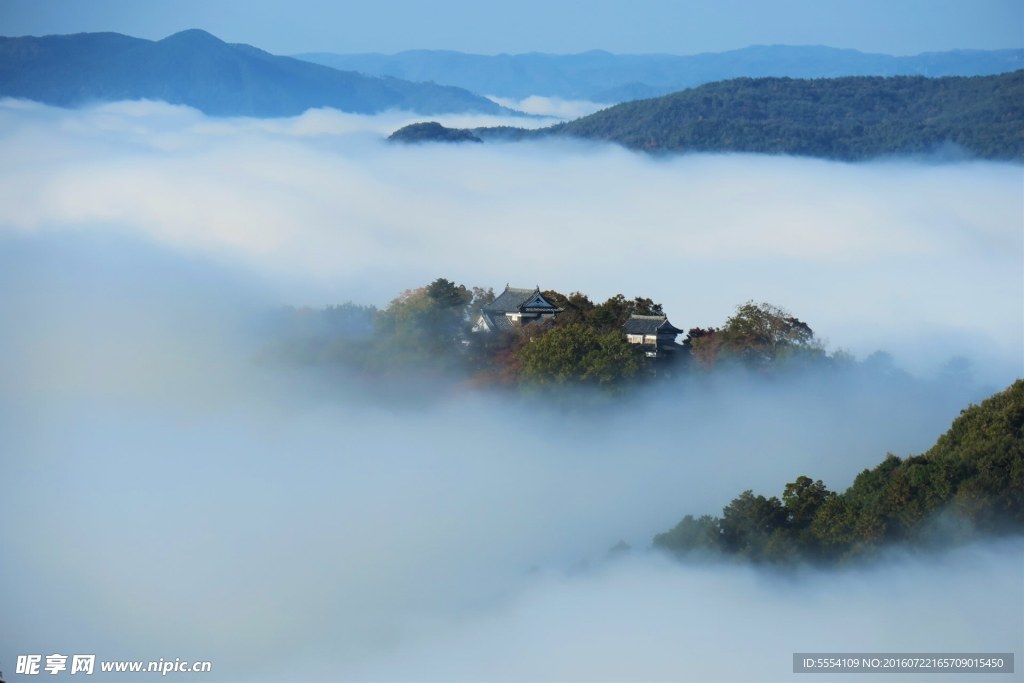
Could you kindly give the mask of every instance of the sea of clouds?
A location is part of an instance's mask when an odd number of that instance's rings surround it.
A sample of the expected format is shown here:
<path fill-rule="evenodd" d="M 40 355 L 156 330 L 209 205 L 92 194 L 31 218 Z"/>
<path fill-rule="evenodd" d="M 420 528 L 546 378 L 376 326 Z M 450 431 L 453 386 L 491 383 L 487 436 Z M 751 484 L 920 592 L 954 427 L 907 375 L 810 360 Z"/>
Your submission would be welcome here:
<path fill-rule="evenodd" d="M 792 575 L 738 566 L 683 566 L 648 552 L 650 539 L 688 514 L 716 513 L 744 488 L 772 496 L 802 473 L 840 490 L 889 451 L 902 455 L 925 451 L 964 407 L 1024 375 L 1024 199 L 1020 164 L 895 159 L 859 164 L 745 155 L 651 158 L 611 146 L 570 142 L 406 147 L 382 139 L 415 117 L 400 113 L 365 118 L 321 109 L 288 120 L 210 119 L 190 109 L 149 102 L 119 103 L 72 111 L 7 100 L 0 107 L 0 384 L 0 537 L 5 559 L 0 595 L 0 668 L 11 677 L 16 654 L 96 653 L 100 659 L 212 659 L 214 680 L 790 680 L 793 651 L 1016 651 L 1024 639 L 1024 547 L 1019 540 L 983 543 L 923 557 L 896 553 L 873 565 L 834 572 L 803 569 Z M 266 360 L 254 319 L 277 305 L 376 304 L 437 277 L 501 290 L 505 283 L 587 293 L 598 301 L 619 292 L 659 300 L 677 327 L 720 325 L 738 304 L 753 298 L 788 307 L 829 343 L 861 357 L 885 349 L 914 379 L 807 379 L 774 385 L 733 377 L 641 394 L 616 407 L 564 412 L 539 401 L 463 391 L 400 404 L 366 397 L 343 379 L 313 379 Z M 969 361 L 970 377 L 944 382 L 942 370 L 954 356 Z M 502 120 L 451 117 L 445 125 L 492 125 Z M 621 540 L 633 551 L 610 560 L 608 550 Z"/>

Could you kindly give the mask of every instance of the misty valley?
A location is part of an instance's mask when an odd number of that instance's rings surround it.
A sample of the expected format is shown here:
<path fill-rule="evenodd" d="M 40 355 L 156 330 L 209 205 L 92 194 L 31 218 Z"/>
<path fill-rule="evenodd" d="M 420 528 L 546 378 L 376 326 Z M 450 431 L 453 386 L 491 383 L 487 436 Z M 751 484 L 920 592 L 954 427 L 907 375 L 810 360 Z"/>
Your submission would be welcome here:
<path fill-rule="evenodd" d="M 266 355 L 316 371 L 334 371 L 332 381 L 353 381 L 364 395 L 422 393 L 427 399 L 454 392 L 504 391 L 505 398 L 547 413 L 579 409 L 603 414 L 652 392 L 662 400 L 709 391 L 724 377 L 769 391 L 798 386 L 800 391 L 842 390 L 872 384 L 918 393 L 972 385 L 968 360 L 954 357 L 933 381 L 917 380 L 894 365 L 891 355 L 879 350 L 860 363 L 845 351 L 827 352 L 809 325 L 779 306 L 746 302 L 719 327 L 692 327 L 681 344 L 675 338 L 684 331 L 671 325 L 662 305 L 647 297 L 614 296 L 597 305 L 584 293 L 507 287 L 500 293 L 439 278 L 427 285 L 400 293 L 384 310 L 349 303 L 317 310 L 289 308 L 274 315 L 268 325 L 278 337 Z M 748 490 L 725 507 L 722 518 L 687 515 L 675 528 L 654 538 L 654 546 L 678 554 L 718 554 L 776 563 L 833 563 L 874 556 L 894 542 L 939 549 L 991 534 L 1021 534 L 1024 520 L 1024 381 L 1018 379 L 1011 387 L 962 412 L 930 452 L 902 459 L 889 452 L 883 463 L 858 475 L 852 488 L 840 495 L 802 473 L 786 486 L 782 498 L 755 496 Z"/>
<path fill-rule="evenodd" d="M 657 302 L 614 296 L 588 308 L 585 295 L 542 294 L 577 321 L 520 328 L 539 340 L 560 330 L 589 341 L 602 323 L 615 332 L 602 348 L 639 355 L 630 378 L 586 377 L 590 367 L 549 368 L 509 384 L 508 349 L 480 352 L 450 332 L 473 333 L 466 315 L 443 316 L 491 296 L 440 278 L 396 297 L 387 305 L 267 308 L 265 286 L 216 261 L 178 255 L 134 237 L 64 236 L 7 238 L 2 269 L 13 293 L 4 304 L 9 359 L 2 428 L 19 458 L 6 466 L 14 484 L 8 500 L 36 523 L 28 534 L 5 525 L 21 586 L 63 585 L 60 591 L 3 594 L 15 610 L 38 614 L 48 639 L 71 651 L 87 619 L 95 648 L 147 654 L 158 641 L 195 660 L 210 656 L 243 679 L 286 679 L 297 666 L 307 679 L 394 678 L 474 679 L 499 667 L 510 678 L 547 678 L 553 662 L 581 679 L 656 678 L 679 668 L 694 679 L 714 678 L 733 638 L 747 642 L 751 660 L 728 667 L 729 675 L 758 677 L 777 653 L 849 643 L 858 648 L 1013 647 L 1020 538 L 1021 382 L 995 395 L 962 363 L 947 363 L 930 376 L 912 375 L 883 353 L 858 360 L 814 341 L 811 325 L 771 305 L 742 304 L 721 322 L 703 317 L 689 342 L 721 336 L 707 365 L 696 356 L 663 373 L 621 333 L 621 317 L 660 318 Z M 739 330 L 762 317 L 784 316 L 773 358 Z M 268 672 L 261 650 L 284 647 L 290 656 Z M 97 611 L 120 615 L 110 628 L 92 623 Z M 766 638 L 761 622 L 780 619 L 788 626 Z M 823 632 L 820 613 L 848 615 Z M 529 347 L 528 336 L 485 342 Z M 594 647 L 611 640 L 619 645 L 596 658 Z"/>
<path fill-rule="evenodd" d="M 452 54 L 350 55 L 357 73 L 276 55 L 188 30 L 156 42 L 110 33 L 0 39 L 0 150 L 0 547 L 0 669 L 10 682 L 18 655 L 93 652 L 116 659 L 213 661 L 212 674 L 169 678 L 214 681 L 794 681 L 793 653 L 1017 653 L 1024 639 L 1024 218 L 1020 51 L 893 58 L 806 47 L 849 77 L 772 66 L 776 47 L 706 58 Z M 461 72 L 463 85 L 403 81 L 387 69 Z M 597 111 L 579 119 L 511 110 L 526 101 L 547 111 Z M 529 65 L 544 96 L 511 79 Z M 464 88 L 481 80 L 503 85 L 490 99 Z M 392 144 L 395 130 L 415 141 L 485 142 L 481 144 Z M 615 108 L 577 99 L 621 95 Z M 766 72 L 732 74 L 750 59 Z"/>

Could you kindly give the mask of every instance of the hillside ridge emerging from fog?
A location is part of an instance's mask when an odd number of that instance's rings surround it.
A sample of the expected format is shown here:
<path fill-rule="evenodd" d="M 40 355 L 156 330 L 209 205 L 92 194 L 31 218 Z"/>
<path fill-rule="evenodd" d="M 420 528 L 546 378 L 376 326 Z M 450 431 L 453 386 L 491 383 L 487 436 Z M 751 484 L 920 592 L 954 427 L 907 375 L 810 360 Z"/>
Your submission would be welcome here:
<path fill-rule="evenodd" d="M 456 85 L 480 94 L 519 99 L 531 96 L 543 96 L 611 103 L 658 96 L 708 83 L 742 77 L 832 78 L 846 76 L 876 76 L 921 75 L 930 77 L 992 75 L 1024 68 L 1024 49 L 960 50 L 926 53 L 910 56 L 896 56 L 819 46 L 757 45 L 736 50 L 692 55 L 647 54 L 614 54 L 599 50 L 567 55 L 533 53 L 486 55 L 437 50 L 411 50 L 389 55 L 371 53 L 357 54 L 312 53 L 294 55 L 299 59 L 366 74 Z"/>
<path fill-rule="evenodd" d="M 286 57 L 276 56 L 246 44 L 229 44 L 202 30 L 189 29 L 155 42 L 114 33 L 86 33 L 70 35 L 0 37 L 0 97 L 24 98 L 63 108 L 117 100 L 149 99 L 190 106 L 210 115 L 271 117 L 298 115 L 311 108 L 330 107 L 346 112 L 370 114 L 394 108 L 428 114 L 472 112 L 496 114 L 513 112 L 461 88 L 362 75 Z"/>
<path fill-rule="evenodd" d="M 800 80 L 784 78 L 740 79 L 710 84 L 660 98 L 618 105 L 563 125 L 557 132 L 577 137 L 615 141 L 629 148 L 665 151 L 747 152 L 812 156 L 850 160 L 897 154 L 927 154 L 944 145 L 956 145 L 971 155 L 988 159 L 1024 159 L 1024 70 L 996 76 L 927 78 L 923 77 L 856 77 Z"/>
<path fill-rule="evenodd" d="M 1024 532 L 1024 380 L 1018 380 L 1005 390 L 963 410 L 949 428 L 925 454 L 900 458 L 890 453 L 876 468 L 863 470 L 844 493 L 830 492 L 822 482 L 803 475 L 786 485 L 782 499 L 744 492 L 723 509 L 722 517 L 686 515 L 673 529 L 654 538 L 654 546 L 683 557 L 696 553 L 730 556 L 753 561 L 782 562 L 808 561 L 829 564 L 872 555 L 888 544 L 923 546 L 961 542 L 987 534 L 1019 534 Z"/>
<path fill-rule="evenodd" d="M 561 136 L 612 142 L 634 149 L 655 152 L 728 152 L 793 155 L 853 161 L 888 156 L 943 154 L 947 156 L 1003 160 L 1024 160 L 1024 70 L 995 76 L 927 78 L 923 77 L 850 77 L 833 79 L 745 78 L 713 83 L 659 98 L 623 103 L 567 123 L 537 130 L 510 128 L 483 128 L 470 131 L 485 141 Z"/>

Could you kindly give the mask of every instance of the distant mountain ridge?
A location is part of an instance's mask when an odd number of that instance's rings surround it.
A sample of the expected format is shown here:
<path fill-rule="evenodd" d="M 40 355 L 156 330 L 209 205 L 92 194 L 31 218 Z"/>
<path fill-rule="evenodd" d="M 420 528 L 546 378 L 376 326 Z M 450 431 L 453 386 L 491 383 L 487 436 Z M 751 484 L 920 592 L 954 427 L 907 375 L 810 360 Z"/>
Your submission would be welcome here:
<path fill-rule="evenodd" d="M 783 154 L 854 160 L 891 155 L 931 154 L 946 148 L 949 153 L 992 159 L 1024 159 L 1024 70 L 993 76 L 928 78 L 922 77 L 846 77 L 833 79 L 745 78 L 708 84 L 655 99 L 623 103 L 556 127 L 556 134 L 617 142 L 630 148 L 667 152 L 693 151 Z"/>
<path fill-rule="evenodd" d="M 993 76 L 928 78 L 922 77 L 848 77 L 832 79 L 742 78 L 708 84 L 658 98 L 622 103 L 570 122 L 536 130 L 506 127 L 474 129 L 468 132 L 487 142 L 563 136 L 614 142 L 633 149 L 659 153 L 699 152 L 714 153 L 730 152 L 795 155 L 853 161 L 887 156 L 938 155 L 1024 161 L 1024 70 Z M 416 141 L 453 139 L 454 132 L 432 129 L 433 139 L 422 135 Z M 391 137 L 397 141 L 409 138 L 401 129 Z"/>
<path fill-rule="evenodd" d="M 534 95 L 612 103 L 658 96 L 710 82 L 745 77 L 832 78 L 846 76 L 876 76 L 921 75 L 930 77 L 992 75 L 1024 68 L 1024 49 L 983 51 L 959 50 L 900 57 L 819 46 L 773 46 L 754 46 L 725 52 L 690 55 L 619 55 L 597 50 L 574 55 L 528 54 L 487 56 L 447 51 L 414 50 L 391 55 L 312 53 L 295 55 L 298 59 L 373 75 L 387 75 L 417 81 L 431 81 L 459 86 L 483 95 L 520 99 Z"/>
<path fill-rule="evenodd" d="M 114 33 L 90 33 L 36 37 L 0 37 L 0 97 L 24 98 L 64 107 L 126 99 L 151 99 L 191 106 L 211 115 L 271 117 L 297 115 L 310 108 L 329 107 L 352 113 L 375 113 L 394 108 L 429 114 L 462 112 L 513 113 L 489 100 L 457 87 L 367 76 L 268 53 L 246 44 L 229 44 L 204 31 L 192 28 L 155 42 Z"/>

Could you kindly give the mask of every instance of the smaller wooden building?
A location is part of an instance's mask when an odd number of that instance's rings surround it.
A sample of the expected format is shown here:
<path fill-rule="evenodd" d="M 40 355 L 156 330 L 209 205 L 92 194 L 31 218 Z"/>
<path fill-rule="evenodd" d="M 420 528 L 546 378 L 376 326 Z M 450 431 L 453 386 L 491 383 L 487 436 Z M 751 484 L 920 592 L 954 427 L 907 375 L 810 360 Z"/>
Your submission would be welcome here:
<path fill-rule="evenodd" d="M 685 348 L 676 342 L 676 337 L 684 331 L 672 325 L 665 315 L 637 315 L 633 314 L 623 326 L 628 343 L 640 345 L 647 358 L 667 358 Z"/>

